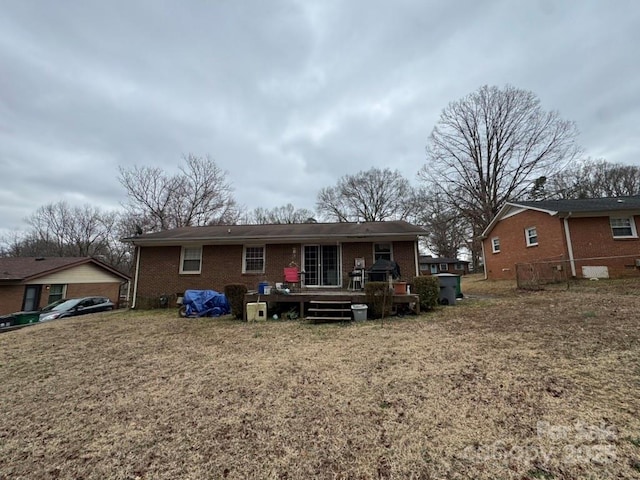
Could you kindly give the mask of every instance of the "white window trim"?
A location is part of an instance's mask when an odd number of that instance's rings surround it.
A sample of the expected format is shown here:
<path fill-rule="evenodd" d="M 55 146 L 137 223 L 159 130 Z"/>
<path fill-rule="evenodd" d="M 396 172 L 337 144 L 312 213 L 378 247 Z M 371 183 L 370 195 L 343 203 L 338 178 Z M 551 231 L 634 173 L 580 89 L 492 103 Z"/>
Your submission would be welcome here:
<path fill-rule="evenodd" d="M 439 266 L 440 271 L 448 271 L 448 264 L 446 263 L 440 263 Z M 444 269 L 443 267 L 444 265 Z"/>
<path fill-rule="evenodd" d="M 60 285 L 62 286 L 61 298 L 62 299 L 66 298 L 67 286 L 67 284 L 53 284 L 48 287 L 48 294 L 47 303 L 53 303 L 49 300 L 51 295 L 51 291 L 55 285 Z"/>
<path fill-rule="evenodd" d="M 266 246 L 257 244 L 249 244 L 243 245 L 242 266 L 242 274 L 262 274 L 265 272 L 266 260 Z M 262 270 L 246 270 L 246 256 L 247 248 L 262 248 L 263 252 L 263 266 Z"/>
<path fill-rule="evenodd" d="M 394 258 L 393 249 L 393 242 L 374 242 L 372 243 L 373 257 L 375 262 L 376 252 L 376 245 L 387 244 L 389 245 L 390 249 L 390 259 L 392 262 Z"/>
<path fill-rule="evenodd" d="M 613 238 L 617 239 L 638 238 L 634 216 L 630 216 L 624 217 L 610 217 L 610 225 L 611 230 Z M 615 235 L 611 221 L 615 219 L 616 220 L 624 219 L 629 221 L 631 230 L 631 235 Z"/>
<path fill-rule="evenodd" d="M 500 253 L 500 241 L 499 237 L 495 237 L 491 238 L 492 253 Z M 495 241 L 497 240 L 498 244 L 498 248 L 496 249 Z"/>
<path fill-rule="evenodd" d="M 538 240 L 537 227 L 533 226 L 535 227 L 529 227 L 525 228 L 525 238 L 527 247 L 536 246 L 538 245 Z M 536 239 L 535 243 L 531 242 L 531 238 L 529 234 L 530 230 L 534 230 Z"/>
<path fill-rule="evenodd" d="M 202 253 L 203 251 L 202 246 L 182 246 L 181 249 L 180 262 L 179 273 L 186 275 L 196 275 L 201 273 L 202 267 Z M 184 257 L 186 249 L 199 249 L 200 254 L 199 263 L 199 267 L 197 271 L 191 270 L 185 271 L 183 267 L 184 267 L 184 262 L 185 258 Z"/>

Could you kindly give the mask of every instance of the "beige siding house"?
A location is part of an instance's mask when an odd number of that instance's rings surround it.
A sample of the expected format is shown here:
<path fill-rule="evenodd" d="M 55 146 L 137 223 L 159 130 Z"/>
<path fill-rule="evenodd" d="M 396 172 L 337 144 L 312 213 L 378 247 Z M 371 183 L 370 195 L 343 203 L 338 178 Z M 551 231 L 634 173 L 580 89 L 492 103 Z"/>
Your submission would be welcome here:
<path fill-rule="evenodd" d="M 0 259 L 0 315 L 21 311 L 37 310 L 58 299 L 88 296 L 107 296 L 114 304 L 118 305 L 121 287 L 129 281 L 129 277 L 101 261 L 90 257 L 9 257 Z"/>

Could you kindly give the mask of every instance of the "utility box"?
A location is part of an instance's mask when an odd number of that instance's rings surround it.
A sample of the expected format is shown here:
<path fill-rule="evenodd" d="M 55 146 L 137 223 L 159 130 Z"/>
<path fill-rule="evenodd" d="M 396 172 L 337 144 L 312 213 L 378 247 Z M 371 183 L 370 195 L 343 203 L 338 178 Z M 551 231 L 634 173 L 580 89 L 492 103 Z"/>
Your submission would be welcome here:
<path fill-rule="evenodd" d="M 265 321 L 267 317 L 267 302 L 250 302 L 246 304 L 247 316 L 247 322 L 258 321 Z"/>
<path fill-rule="evenodd" d="M 444 273 L 433 275 L 438 278 L 440 288 L 439 303 L 442 305 L 455 305 L 458 294 L 460 275 Z"/>

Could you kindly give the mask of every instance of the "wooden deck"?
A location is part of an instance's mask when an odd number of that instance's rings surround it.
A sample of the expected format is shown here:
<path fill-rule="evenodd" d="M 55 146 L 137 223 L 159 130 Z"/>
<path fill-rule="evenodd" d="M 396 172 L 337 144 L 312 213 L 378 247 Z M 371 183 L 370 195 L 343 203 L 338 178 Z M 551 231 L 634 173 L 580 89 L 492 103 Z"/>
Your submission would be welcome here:
<path fill-rule="evenodd" d="M 308 305 L 311 303 L 326 302 L 348 302 L 352 304 L 362 304 L 366 303 L 366 297 L 365 293 L 361 291 L 339 290 L 305 290 L 286 294 L 278 293 L 264 294 L 260 294 L 256 292 L 249 292 L 244 296 L 243 315 L 243 319 L 247 321 L 247 311 L 246 304 L 252 302 L 285 303 L 298 304 L 300 315 L 302 318 L 309 309 Z M 419 296 L 415 294 L 392 294 L 390 297 L 393 305 L 406 304 L 415 304 L 415 310 L 418 315 L 420 312 L 420 307 Z"/>

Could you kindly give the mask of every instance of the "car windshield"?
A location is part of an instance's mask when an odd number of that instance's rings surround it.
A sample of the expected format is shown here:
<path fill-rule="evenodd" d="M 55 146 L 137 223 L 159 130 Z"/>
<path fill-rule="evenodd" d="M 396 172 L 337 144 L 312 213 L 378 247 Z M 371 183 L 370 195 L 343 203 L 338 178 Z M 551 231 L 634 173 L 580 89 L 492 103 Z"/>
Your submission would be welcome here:
<path fill-rule="evenodd" d="M 63 303 L 68 301 L 68 299 L 62 299 L 58 300 L 49 304 L 43 308 L 42 309 L 41 311 L 43 312 L 47 312 L 53 310 L 54 308 L 55 307 Z"/>
<path fill-rule="evenodd" d="M 78 304 L 80 300 L 76 299 L 70 299 L 72 300 L 67 300 L 63 302 L 56 305 L 48 311 L 65 311 L 69 310 L 73 308 Z"/>

